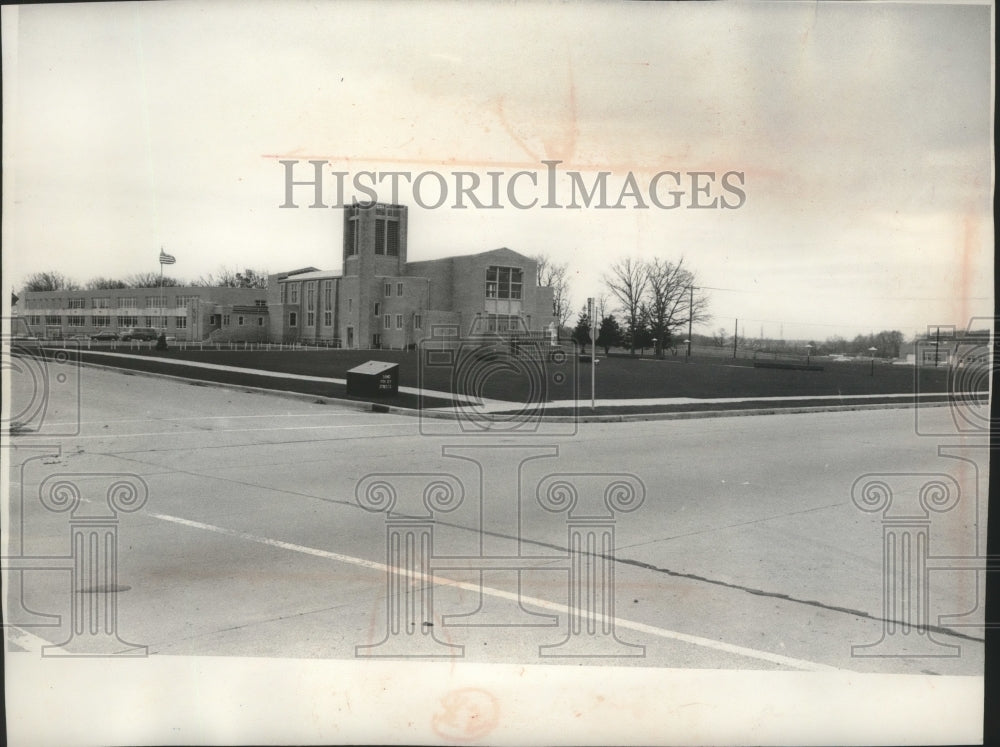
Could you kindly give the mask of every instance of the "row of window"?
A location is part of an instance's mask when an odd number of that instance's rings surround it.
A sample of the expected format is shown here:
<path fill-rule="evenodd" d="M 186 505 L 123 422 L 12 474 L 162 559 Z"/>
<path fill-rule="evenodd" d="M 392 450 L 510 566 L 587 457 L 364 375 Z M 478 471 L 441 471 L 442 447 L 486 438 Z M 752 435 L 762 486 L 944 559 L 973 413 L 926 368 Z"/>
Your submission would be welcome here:
<path fill-rule="evenodd" d="M 231 326 L 232 315 L 228 314 L 222 314 L 220 315 L 210 315 L 209 320 L 210 325 L 219 324 L 221 319 L 221 327 L 227 327 Z M 243 315 L 236 315 L 237 322 L 237 326 L 244 326 L 246 322 L 246 317 Z M 256 317 L 258 326 L 264 326 L 264 317 Z"/>
<path fill-rule="evenodd" d="M 36 298 L 27 300 L 27 309 L 64 308 L 71 310 L 82 310 L 87 308 L 87 298 Z M 166 295 L 159 296 L 146 296 L 143 300 L 143 308 L 149 309 L 186 307 L 191 303 L 200 299 L 200 295 L 178 295 L 174 297 L 174 304 L 169 304 L 170 298 Z M 116 298 L 113 306 L 111 297 L 91 297 L 90 302 L 90 309 L 139 309 L 139 298 L 134 296 Z M 253 302 L 258 308 L 266 308 L 267 302 L 263 298 Z"/>
<path fill-rule="evenodd" d="M 297 312 L 289 312 L 289 327 L 293 328 L 297 326 L 298 320 L 298 316 Z M 403 327 L 404 314 L 395 314 L 395 328 L 401 330 Z M 386 313 L 383 317 L 383 329 L 391 329 L 392 315 Z M 414 329 L 422 329 L 422 315 L 414 314 Z M 314 326 L 314 317 L 307 312 L 306 322 L 306 326 Z M 332 327 L 332 315 L 326 317 L 324 321 L 324 326 L 328 327 Z"/>
<path fill-rule="evenodd" d="M 287 282 L 281 284 L 281 292 L 280 290 L 281 303 L 294 304 L 299 304 L 301 282 Z M 333 301 L 332 280 L 326 280 L 321 282 L 323 283 L 323 303 L 325 308 L 332 308 Z M 306 295 L 307 303 L 310 308 L 314 308 L 315 302 L 315 294 L 316 286 L 318 281 L 308 281 L 306 284 Z"/>
<path fill-rule="evenodd" d="M 375 229 L 374 250 L 376 255 L 399 257 L 400 247 L 400 224 L 398 219 L 388 218 L 376 218 L 374 223 Z M 347 222 L 345 228 L 344 243 L 347 256 L 356 256 L 359 251 L 359 240 L 358 221 L 357 217 L 350 217 Z"/>
<path fill-rule="evenodd" d="M 489 266 L 486 272 L 486 297 L 492 299 L 502 299 L 521 300 L 523 292 L 523 269 L 514 267 Z M 282 303 L 299 304 L 300 283 L 294 282 L 282 284 L 281 298 Z M 384 298 L 392 297 L 395 284 L 395 295 L 401 298 L 404 294 L 404 282 L 385 281 L 383 287 Z M 315 311 L 315 282 L 308 282 L 306 292 L 307 311 Z M 324 281 L 324 308 L 332 308 L 332 281 Z M 353 304 L 353 299 L 349 299 L 349 310 Z"/>
<path fill-rule="evenodd" d="M 64 319 L 68 327 L 83 327 L 90 326 L 102 328 L 114 325 L 121 328 L 141 326 L 165 329 L 169 318 L 161 316 L 148 316 L 142 317 L 131 315 L 120 315 L 116 316 L 104 315 L 71 315 L 64 317 L 56 315 L 28 315 L 28 325 L 62 325 Z M 175 329 L 187 329 L 187 316 L 175 316 L 173 324 Z"/>

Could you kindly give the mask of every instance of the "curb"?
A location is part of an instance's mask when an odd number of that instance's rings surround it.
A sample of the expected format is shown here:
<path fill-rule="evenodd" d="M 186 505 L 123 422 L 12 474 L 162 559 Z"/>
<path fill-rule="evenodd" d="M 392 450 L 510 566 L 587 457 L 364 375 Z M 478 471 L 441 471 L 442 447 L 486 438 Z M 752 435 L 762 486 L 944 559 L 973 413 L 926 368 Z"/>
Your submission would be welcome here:
<path fill-rule="evenodd" d="M 912 401 L 891 403 L 842 405 L 749 408 L 728 410 L 710 410 L 671 412 L 623 413 L 603 415 L 543 416 L 547 422 L 606 423 L 659 420 L 679 420 L 730 417 L 746 417 L 764 415 L 799 414 L 891 409 L 911 409 L 918 405 Z M 260 387 L 194 379 L 169 374 L 131 369 L 89 362 L 80 361 L 78 365 L 130 375 L 167 379 L 194 386 L 203 386 L 274 396 L 317 404 L 339 404 L 361 412 L 382 413 L 447 420 L 458 419 L 457 413 L 434 410 L 423 411 L 400 406 Z M 920 402 L 920 407 L 938 407 L 951 405 L 948 401 Z"/>

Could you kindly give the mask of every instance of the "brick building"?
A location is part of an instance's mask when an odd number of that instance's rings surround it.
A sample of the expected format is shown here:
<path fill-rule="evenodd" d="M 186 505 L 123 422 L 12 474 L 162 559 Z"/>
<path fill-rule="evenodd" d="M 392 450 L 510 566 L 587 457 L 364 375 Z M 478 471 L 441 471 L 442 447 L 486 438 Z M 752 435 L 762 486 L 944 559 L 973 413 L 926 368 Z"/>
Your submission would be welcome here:
<path fill-rule="evenodd" d="M 320 271 L 312 267 L 271 276 L 268 302 L 271 341 L 330 342 L 349 348 L 368 347 L 407 348 L 444 326 L 464 335 L 474 330 L 502 333 L 512 329 L 543 334 L 554 320 L 552 288 L 537 285 L 537 262 L 506 247 L 470 255 L 412 262 L 407 257 L 407 207 L 377 203 L 369 206 L 353 205 L 345 208 L 342 254 L 342 272 Z"/>
<path fill-rule="evenodd" d="M 68 338 L 77 335 L 90 336 L 104 329 L 120 333 L 130 327 L 151 327 L 179 340 L 265 340 L 267 335 L 267 291 L 260 289 L 179 286 L 170 287 L 34 292 L 24 292 L 18 303 L 18 313 L 24 317 L 36 336 L 51 339 Z"/>

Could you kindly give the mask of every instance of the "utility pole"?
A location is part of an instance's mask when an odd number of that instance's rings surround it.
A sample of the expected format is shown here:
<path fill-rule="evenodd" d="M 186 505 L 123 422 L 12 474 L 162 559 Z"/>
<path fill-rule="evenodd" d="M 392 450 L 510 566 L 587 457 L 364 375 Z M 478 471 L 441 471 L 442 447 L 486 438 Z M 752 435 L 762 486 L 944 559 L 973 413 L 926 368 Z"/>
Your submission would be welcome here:
<path fill-rule="evenodd" d="M 737 354 L 738 329 L 738 320 L 736 318 L 734 328 L 733 351 L 733 357 L 735 361 Z"/>
<path fill-rule="evenodd" d="M 687 357 L 690 361 L 691 353 L 692 325 L 693 321 L 693 295 L 694 285 L 689 286 L 689 328 L 687 346 Z"/>
<path fill-rule="evenodd" d="M 935 360 L 934 364 L 937 368 L 939 359 L 940 332 L 940 326 L 938 326 L 936 331 L 935 352 Z"/>

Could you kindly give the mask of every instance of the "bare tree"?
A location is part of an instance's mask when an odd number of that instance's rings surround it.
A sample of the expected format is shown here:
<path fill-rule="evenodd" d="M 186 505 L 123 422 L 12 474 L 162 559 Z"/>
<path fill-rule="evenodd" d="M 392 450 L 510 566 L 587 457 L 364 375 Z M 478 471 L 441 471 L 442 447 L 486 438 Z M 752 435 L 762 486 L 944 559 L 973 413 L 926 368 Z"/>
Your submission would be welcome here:
<path fill-rule="evenodd" d="M 605 275 L 604 282 L 613 296 L 619 302 L 621 311 L 625 315 L 629 330 L 638 330 L 639 312 L 648 281 L 647 267 L 640 259 L 626 258 L 611 265 L 609 274 Z M 637 341 L 634 333 L 629 335 L 630 353 L 634 355 Z"/>
<path fill-rule="evenodd" d="M 663 345 L 669 341 L 678 327 L 692 323 L 707 321 L 710 317 L 707 313 L 707 298 L 696 290 L 694 274 L 685 268 L 683 258 L 676 263 L 657 258 L 646 264 L 647 276 L 647 303 L 651 333 L 657 339 L 656 350 L 657 355 L 662 355 Z"/>
<path fill-rule="evenodd" d="M 537 284 L 541 287 L 551 287 L 553 291 L 553 307 L 554 315 L 560 328 L 564 327 L 568 322 L 572 313 L 571 306 L 567 263 L 557 264 L 553 262 L 544 254 L 537 254 L 531 258 L 537 263 Z"/>
<path fill-rule="evenodd" d="M 79 284 L 57 271 L 46 271 L 32 274 L 28 277 L 24 284 L 24 290 L 29 291 L 40 292 L 62 290 L 80 290 Z"/>
<path fill-rule="evenodd" d="M 128 287 L 137 288 L 154 288 L 162 286 L 165 287 L 174 287 L 183 286 L 185 283 L 179 279 L 164 275 L 154 272 L 144 272 L 133 274 L 127 277 L 125 281 Z"/>
<path fill-rule="evenodd" d="M 127 283 L 121 280 L 101 276 L 90 279 L 86 284 L 86 289 L 92 290 L 124 289 L 128 287 Z"/>
<path fill-rule="evenodd" d="M 204 287 L 222 287 L 266 289 L 268 284 L 268 274 L 266 270 L 247 268 L 241 271 L 234 268 L 220 267 L 216 273 L 209 273 L 200 277 L 195 284 Z"/>

